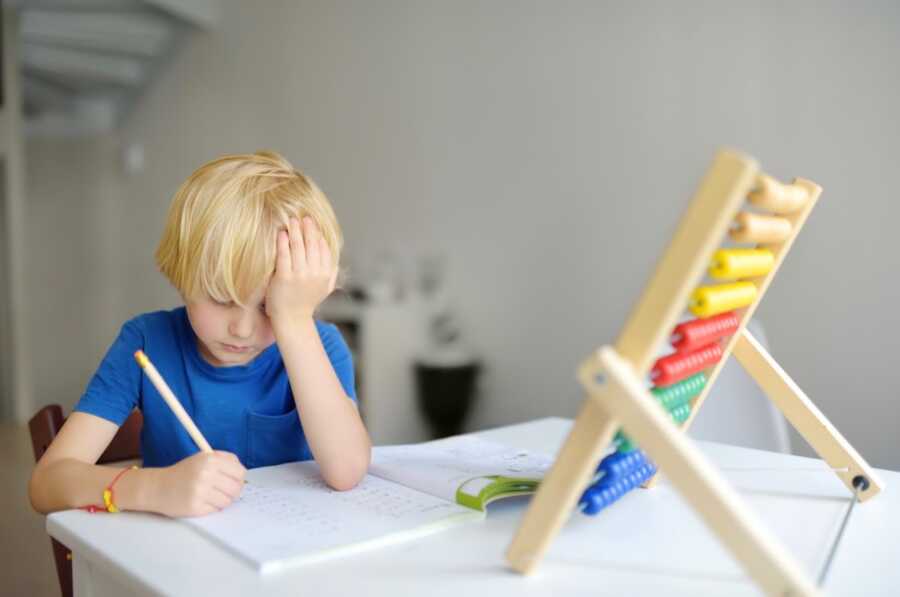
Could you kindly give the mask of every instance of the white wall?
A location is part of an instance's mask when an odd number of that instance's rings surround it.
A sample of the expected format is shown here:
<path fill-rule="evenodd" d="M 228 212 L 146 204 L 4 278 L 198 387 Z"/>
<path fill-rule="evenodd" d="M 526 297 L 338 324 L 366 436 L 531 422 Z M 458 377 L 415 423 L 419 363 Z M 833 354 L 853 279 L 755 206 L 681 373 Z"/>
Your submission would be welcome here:
<path fill-rule="evenodd" d="M 488 362 L 473 428 L 550 415 L 574 415 L 582 397 L 574 378 L 574 367 L 596 344 L 613 341 L 717 146 L 736 146 L 759 158 L 765 170 L 778 177 L 806 176 L 824 185 L 825 193 L 760 310 L 775 355 L 860 451 L 876 465 L 900 468 L 896 431 L 900 423 L 893 373 L 898 352 L 900 286 L 891 275 L 900 264 L 890 231 L 900 217 L 891 182 L 900 143 L 900 82 L 895 64 L 900 53 L 900 6 L 892 3 L 798 2 L 686 3 L 337 1 L 248 3 L 226 2 L 220 31 L 196 35 L 161 76 L 121 130 L 121 141 L 145 144 L 147 170 L 123 181 L 106 171 L 108 205 L 119 212 L 85 235 L 117 252 L 106 259 L 110 274 L 97 296 L 115 293 L 105 313 L 117 323 L 133 313 L 174 304 L 177 297 L 154 270 L 152 256 L 171 195 L 193 168 L 222 153 L 278 148 L 317 180 L 329 195 L 345 228 L 348 256 L 358 259 L 392 245 L 408 251 L 439 250 L 449 254 L 451 280 L 469 339 Z"/>
<path fill-rule="evenodd" d="M 0 245 L 3 249 L 0 253 L 0 356 L 0 401 L 0 420 L 7 420 L 13 418 L 13 408 L 14 402 L 12 380 L 12 361 L 11 356 L 13 344 L 11 334 L 11 304 L 9 292 L 8 233 L 8 228 L 6 215 L 7 201 L 6 161 L 0 158 Z"/>
<path fill-rule="evenodd" d="M 116 177 L 115 146 L 113 138 L 89 139 L 30 139 L 26 145 L 27 229 L 25 237 L 28 262 L 26 281 L 28 292 L 28 324 L 31 356 L 28 360 L 35 404 L 31 411 L 49 403 L 60 403 L 68 411 L 80 395 L 122 322 L 114 303 L 122 290 L 120 279 L 111 279 L 116 269 L 116 253 L 132 249 L 111 246 L 111 239 L 120 240 L 116 233 L 120 216 L 115 206 L 122 200 L 118 188 L 110 190 L 110 180 Z"/>
<path fill-rule="evenodd" d="M 3 203 L 3 230 L 0 234 L 0 260 L 4 261 L 2 286 L 0 286 L 0 316 L 4 320 L 0 327 L 0 367 L 4 372 L 3 377 L 0 416 L 22 420 L 29 414 L 27 407 L 31 402 L 31 386 L 29 376 L 30 337 L 22 315 L 28 312 L 25 276 L 27 254 L 25 245 L 26 209 L 26 191 L 22 116 L 18 107 L 22 105 L 21 77 L 18 70 L 19 24 L 15 11 L 3 7 L 2 12 L 2 43 L 3 107 L 0 111 L 0 158 L 3 162 L 3 189 L 0 199 Z"/>

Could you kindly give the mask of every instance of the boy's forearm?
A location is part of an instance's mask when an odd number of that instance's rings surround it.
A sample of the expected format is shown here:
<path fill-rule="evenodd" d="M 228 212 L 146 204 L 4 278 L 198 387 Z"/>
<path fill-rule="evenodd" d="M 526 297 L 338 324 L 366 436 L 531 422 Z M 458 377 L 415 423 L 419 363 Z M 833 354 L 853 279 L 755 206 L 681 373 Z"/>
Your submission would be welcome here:
<path fill-rule="evenodd" d="M 124 467 L 95 465 L 69 458 L 65 458 L 36 468 L 29 483 L 29 495 L 33 509 L 43 514 L 68 509 L 78 508 L 89 505 L 103 506 L 103 491 Z M 152 490 L 157 482 L 157 469 L 138 469 L 124 474 L 114 486 L 114 502 L 120 510 L 154 511 L 152 495 Z"/>
<path fill-rule="evenodd" d="M 356 407 L 346 395 L 321 342 L 312 317 L 272 327 L 284 361 L 307 441 L 327 483 L 336 489 L 350 489 L 360 481 L 368 469 L 371 451 L 370 439 Z"/>

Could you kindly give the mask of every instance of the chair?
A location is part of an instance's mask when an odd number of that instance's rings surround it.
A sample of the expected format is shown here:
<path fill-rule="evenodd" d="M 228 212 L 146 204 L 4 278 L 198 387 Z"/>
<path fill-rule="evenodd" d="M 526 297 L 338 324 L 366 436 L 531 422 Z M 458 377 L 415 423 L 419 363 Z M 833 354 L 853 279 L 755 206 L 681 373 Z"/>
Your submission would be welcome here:
<path fill-rule="evenodd" d="M 137 459 L 141 458 L 140 441 L 140 433 L 144 419 L 140 411 L 135 410 L 119 429 L 110 444 L 98 460 L 98 465 L 117 461 Z M 41 458 L 65 422 L 62 407 L 56 403 L 41 408 L 29 421 L 29 428 L 36 462 Z M 71 553 L 67 547 L 51 537 L 52 546 L 62 597 L 73 597 L 73 581 Z"/>
<path fill-rule="evenodd" d="M 735 359 L 731 360 L 724 366 L 717 382 L 691 428 L 689 434 L 696 439 L 732 444 L 757 449 L 787 453 L 792 453 L 789 425 L 783 415 L 767 397 L 754 380 Z M 765 331 L 760 321 L 751 318 L 747 327 L 764 348 L 769 348 Z"/>

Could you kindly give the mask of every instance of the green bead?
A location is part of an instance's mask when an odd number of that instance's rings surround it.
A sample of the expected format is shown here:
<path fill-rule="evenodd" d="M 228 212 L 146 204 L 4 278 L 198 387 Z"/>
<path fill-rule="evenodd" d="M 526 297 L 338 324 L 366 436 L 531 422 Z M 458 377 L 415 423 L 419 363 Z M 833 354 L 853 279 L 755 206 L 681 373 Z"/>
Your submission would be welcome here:
<path fill-rule="evenodd" d="M 707 380 L 705 374 L 701 372 L 672 385 L 659 388 L 652 388 L 651 392 L 665 409 L 670 412 L 679 407 L 687 403 L 701 392 Z"/>
<path fill-rule="evenodd" d="M 672 410 L 671 415 L 673 419 L 677 424 L 681 424 L 688 419 L 691 413 L 691 404 L 684 404 Z"/>
<path fill-rule="evenodd" d="M 691 411 L 689 401 L 698 395 L 706 384 L 707 379 L 704 373 L 700 372 L 675 384 L 660 388 L 652 388 L 651 392 L 658 401 L 671 415 L 676 422 L 680 424 L 687 419 Z M 614 440 L 618 444 L 617 451 L 622 452 L 629 452 L 637 449 L 637 444 L 620 430 L 616 434 Z"/>
<path fill-rule="evenodd" d="M 633 451 L 637 449 L 637 445 L 626 435 L 620 431 L 616 437 L 619 443 L 618 442 L 617 452 L 625 453 Z"/>

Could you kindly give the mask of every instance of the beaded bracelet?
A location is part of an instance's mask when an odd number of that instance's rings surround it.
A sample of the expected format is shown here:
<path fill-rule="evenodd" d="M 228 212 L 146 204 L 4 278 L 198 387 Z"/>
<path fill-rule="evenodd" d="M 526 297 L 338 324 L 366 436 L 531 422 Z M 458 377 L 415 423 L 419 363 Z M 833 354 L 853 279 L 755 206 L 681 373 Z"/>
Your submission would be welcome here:
<path fill-rule="evenodd" d="M 119 510 L 114 501 L 113 487 L 118 480 L 126 473 L 131 470 L 135 470 L 139 467 L 134 464 L 131 468 L 124 469 L 117 474 L 103 493 L 103 498 L 107 511 L 111 513 L 117 513 Z"/>
<path fill-rule="evenodd" d="M 91 504 L 80 508 L 91 513 L 105 511 L 111 513 L 115 513 L 119 512 L 119 508 L 115 504 L 113 489 L 117 481 L 126 473 L 132 470 L 139 468 L 136 464 L 129 468 L 121 469 L 103 491 L 103 506 Z"/>

